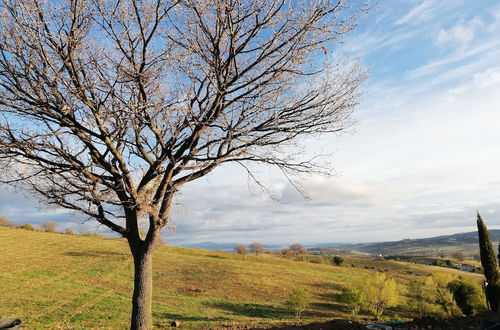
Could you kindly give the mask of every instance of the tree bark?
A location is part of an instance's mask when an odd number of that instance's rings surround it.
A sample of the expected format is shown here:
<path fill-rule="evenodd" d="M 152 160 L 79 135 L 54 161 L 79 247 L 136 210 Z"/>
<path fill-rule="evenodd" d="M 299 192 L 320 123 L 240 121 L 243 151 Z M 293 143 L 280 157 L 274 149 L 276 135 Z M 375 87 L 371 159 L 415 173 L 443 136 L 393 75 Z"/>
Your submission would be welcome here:
<path fill-rule="evenodd" d="M 134 290 L 132 300 L 131 330 L 151 330 L 152 328 L 152 266 L 153 244 L 149 244 L 149 242 L 143 242 L 141 241 L 137 243 L 129 243 L 131 248 L 134 260 Z"/>

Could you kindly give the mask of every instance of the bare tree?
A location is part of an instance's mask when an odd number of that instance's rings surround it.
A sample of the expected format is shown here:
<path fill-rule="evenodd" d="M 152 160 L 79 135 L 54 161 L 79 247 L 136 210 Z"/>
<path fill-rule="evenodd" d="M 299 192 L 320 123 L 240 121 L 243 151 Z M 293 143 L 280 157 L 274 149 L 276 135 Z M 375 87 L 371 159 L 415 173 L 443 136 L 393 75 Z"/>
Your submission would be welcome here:
<path fill-rule="evenodd" d="M 290 245 L 289 249 L 293 254 L 298 255 L 303 255 L 307 254 L 307 250 L 302 244 L 296 243 L 291 245 Z"/>
<path fill-rule="evenodd" d="M 458 261 L 462 261 L 466 259 L 466 258 L 463 252 L 460 251 L 456 251 L 452 253 L 451 254 L 450 256 L 454 259 Z"/>
<path fill-rule="evenodd" d="M 255 242 L 251 244 L 250 243 L 249 249 L 250 247 L 250 252 L 256 255 L 258 255 L 264 253 L 265 250 L 262 244 L 263 243 Z"/>
<path fill-rule="evenodd" d="M 313 159 L 302 159 L 294 146 L 304 136 L 343 131 L 349 123 L 349 115 L 357 103 L 359 87 L 366 74 L 356 65 L 342 65 L 332 60 L 337 41 L 354 28 L 366 7 L 361 1 L 333 0 L 120 0 L 101 1 L 95 0 L 0 0 L 0 155 L 4 173 L 3 182 L 31 191 L 44 202 L 85 214 L 127 239 L 134 260 L 135 272 L 131 329 L 148 329 L 152 327 L 151 308 L 152 286 L 152 250 L 161 228 L 167 225 L 174 196 L 181 186 L 206 175 L 225 162 L 245 165 L 252 162 L 276 165 L 286 174 L 328 171 Z M 143 218 L 149 226 L 145 235 L 140 235 L 140 222 Z"/>
<path fill-rule="evenodd" d="M 56 233 L 57 225 L 55 222 L 51 221 L 47 221 L 42 224 L 40 228 L 43 231 L 50 232 L 54 233 L 55 231 Z"/>
<path fill-rule="evenodd" d="M 0 216 L 0 226 L 4 226 L 7 227 L 10 223 L 10 222 L 7 218 Z"/>
<path fill-rule="evenodd" d="M 245 258 L 245 255 L 248 254 L 248 249 L 246 245 L 242 244 L 239 244 L 234 247 L 235 252 L 242 255 L 244 261 Z"/>

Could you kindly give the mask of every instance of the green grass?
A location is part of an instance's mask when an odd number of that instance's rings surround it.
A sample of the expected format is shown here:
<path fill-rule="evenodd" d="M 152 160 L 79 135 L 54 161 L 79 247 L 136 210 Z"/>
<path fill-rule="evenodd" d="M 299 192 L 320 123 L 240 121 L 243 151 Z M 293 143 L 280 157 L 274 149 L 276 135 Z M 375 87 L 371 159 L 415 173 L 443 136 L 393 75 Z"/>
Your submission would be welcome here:
<path fill-rule="evenodd" d="M 293 287 L 302 286 L 313 295 L 312 305 L 304 314 L 306 322 L 349 316 L 343 305 L 336 302 L 335 296 L 353 280 L 371 274 L 375 271 L 385 271 L 402 283 L 419 276 L 426 276 L 435 271 L 449 271 L 476 278 L 481 276 L 435 267 L 430 267 L 395 261 L 371 260 L 364 258 L 347 258 L 341 267 L 316 262 L 296 261 L 273 255 L 247 256 L 243 261 L 241 256 L 228 253 L 173 247 L 159 247 L 155 254 L 154 267 L 154 294 L 153 315 L 155 325 L 165 325 L 174 320 L 179 320 L 185 328 L 196 328 L 212 326 L 249 324 L 253 325 L 292 323 L 293 314 L 286 305 L 286 300 Z M 125 240 L 45 233 L 0 227 L 0 317 L 20 317 L 27 329 L 124 329 L 128 327 L 133 273 L 131 257 Z M 387 319 L 413 316 L 412 312 L 401 306 L 387 312 Z"/>

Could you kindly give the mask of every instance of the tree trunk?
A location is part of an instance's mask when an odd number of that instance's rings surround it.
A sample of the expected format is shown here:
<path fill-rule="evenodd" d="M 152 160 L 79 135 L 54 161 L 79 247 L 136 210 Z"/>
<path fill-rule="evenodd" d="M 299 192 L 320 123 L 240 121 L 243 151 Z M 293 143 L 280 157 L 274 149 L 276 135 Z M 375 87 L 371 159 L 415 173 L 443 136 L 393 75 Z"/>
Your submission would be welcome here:
<path fill-rule="evenodd" d="M 141 242 L 135 244 L 129 243 L 131 248 L 134 260 L 134 289 L 132 301 L 132 313 L 130 330 L 151 330 L 152 328 L 152 266 L 153 244 L 149 244 L 146 242 Z"/>

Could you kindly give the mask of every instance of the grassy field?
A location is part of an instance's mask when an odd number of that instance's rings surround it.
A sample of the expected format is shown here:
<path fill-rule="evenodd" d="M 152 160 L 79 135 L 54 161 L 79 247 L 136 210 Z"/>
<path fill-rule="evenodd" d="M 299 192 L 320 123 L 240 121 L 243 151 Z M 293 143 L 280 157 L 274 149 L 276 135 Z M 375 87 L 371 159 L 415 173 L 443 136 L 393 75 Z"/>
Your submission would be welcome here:
<path fill-rule="evenodd" d="M 336 295 L 354 279 L 369 275 L 378 270 L 385 271 L 402 284 L 419 276 L 425 276 L 436 271 L 447 271 L 478 279 L 482 276 L 442 268 L 417 265 L 395 261 L 373 260 L 350 258 L 340 267 L 319 263 L 322 259 L 316 259 L 312 262 L 293 261 L 282 257 L 269 255 L 247 256 L 243 261 L 241 256 L 228 253 L 173 247 L 159 247 L 155 254 L 154 267 L 154 324 L 165 325 L 174 320 L 179 320 L 184 328 L 195 328 L 226 325 L 291 323 L 293 314 L 285 303 L 293 287 L 302 286 L 313 295 L 312 305 L 304 315 L 306 322 L 348 316 L 344 306 L 336 302 Z M 128 248 L 124 240 L 65 235 L 54 233 L 45 233 L 0 227 L 0 317 L 20 317 L 27 329 L 124 329 L 128 327 L 133 272 Z M 405 307 L 397 307 L 386 312 L 386 319 L 410 318 L 414 314 Z"/>

